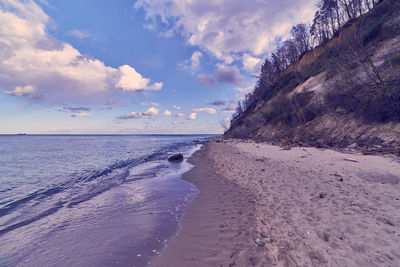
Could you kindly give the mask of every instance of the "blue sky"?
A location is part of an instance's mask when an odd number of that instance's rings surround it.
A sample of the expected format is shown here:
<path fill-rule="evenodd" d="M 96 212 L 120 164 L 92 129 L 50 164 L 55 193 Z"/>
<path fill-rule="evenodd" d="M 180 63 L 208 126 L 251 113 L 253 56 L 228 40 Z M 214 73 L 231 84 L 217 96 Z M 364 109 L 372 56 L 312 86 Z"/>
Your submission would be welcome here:
<path fill-rule="evenodd" d="M 277 40 L 287 38 L 292 25 L 311 20 L 315 6 L 315 0 L 285 0 L 253 1 L 223 0 L 214 2 L 171 0 L 123 0 L 119 1 L 99 0 L 70 0 L 34 1 L 0 0 L 0 84 L 0 133 L 206 133 L 221 133 L 220 121 L 228 122 L 237 101 L 253 88 L 255 81 L 251 74 L 258 74 L 261 62 L 275 47 Z"/>

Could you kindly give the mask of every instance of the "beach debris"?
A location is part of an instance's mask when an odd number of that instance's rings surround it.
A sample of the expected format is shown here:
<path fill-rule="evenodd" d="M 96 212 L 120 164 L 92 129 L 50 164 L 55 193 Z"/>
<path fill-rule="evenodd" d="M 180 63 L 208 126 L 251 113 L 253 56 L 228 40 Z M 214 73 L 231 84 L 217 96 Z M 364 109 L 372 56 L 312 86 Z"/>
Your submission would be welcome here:
<path fill-rule="evenodd" d="M 324 140 L 322 139 L 317 139 L 316 143 L 317 141 L 317 147 L 320 148 L 325 144 Z"/>
<path fill-rule="evenodd" d="M 357 143 L 353 143 L 348 146 L 346 147 L 350 149 L 354 149 L 358 148 L 358 144 Z"/>
<path fill-rule="evenodd" d="M 372 151 L 367 149 L 363 149 L 362 152 L 363 155 L 372 155 L 375 153 Z"/>
<path fill-rule="evenodd" d="M 137 257 L 141 257 L 142 255 L 141 254 L 137 254 Z"/>
<path fill-rule="evenodd" d="M 325 242 L 329 242 L 330 237 L 329 234 L 324 232 L 323 235 L 323 239 Z"/>
<path fill-rule="evenodd" d="M 323 193 L 323 192 L 319 194 L 319 198 L 323 199 L 324 198 L 326 197 L 327 193 Z"/>
<path fill-rule="evenodd" d="M 379 217 L 377 219 L 378 222 L 381 222 L 393 227 L 396 225 L 388 219 L 387 218 Z"/>
<path fill-rule="evenodd" d="M 344 180 L 342 176 L 336 173 L 333 174 L 329 174 L 338 178 L 338 181 L 343 182 Z"/>
<path fill-rule="evenodd" d="M 291 150 L 291 146 L 285 146 L 280 150 Z"/>
<path fill-rule="evenodd" d="M 343 160 L 353 162 L 358 162 L 356 163 L 360 162 L 356 160 L 351 158 L 342 158 Z"/>
<path fill-rule="evenodd" d="M 263 238 L 267 238 L 268 237 L 267 234 L 266 234 L 263 232 L 259 235 Z"/>
<path fill-rule="evenodd" d="M 258 237 L 255 241 L 256 244 L 261 247 L 264 246 L 265 246 L 265 242 L 261 239 L 259 238 Z"/>
<path fill-rule="evenodd" d="M 182 154 L 176 154 L 174 155 L 173 155 L 168 158 L 168 161 L 175 162 L 179 162 L 183 161 L 184 158 Z"/>

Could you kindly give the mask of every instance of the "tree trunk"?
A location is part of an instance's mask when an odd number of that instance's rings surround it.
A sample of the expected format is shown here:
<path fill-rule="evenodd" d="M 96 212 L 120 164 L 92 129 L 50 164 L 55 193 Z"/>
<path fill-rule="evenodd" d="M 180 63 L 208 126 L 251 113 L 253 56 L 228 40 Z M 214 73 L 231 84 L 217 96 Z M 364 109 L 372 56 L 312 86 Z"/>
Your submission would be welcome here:
<path fill-rule="evenodd" d="M 348 15 L 348 19 L 351 20 L 352 18 L 352 16 L 349 9 L 349 6 L 346 0 L 344 0 L 344 3 L 347 15 Z"/>
<path fill-rule="evenodd" d="M 334 20 L 333 15 L 332 13 L 330 17 L 331 21 L 332 32 L 332 36 L 334 36 L 336 32 L 335 25 L 334 24 Z"/>
<path fill-rule="evenodd" d="M 338 1 L 335 2 L 336 4 L 335 8 L 336 12 L 338 26 L 338 29 L 341 29 L 340 17 L 339 10 L 339 5 Z"/>
<path fill-rule="evenodd" d="M 369 11 L 370 9 L 371 11 L 370 3 L 369 5 L 369 0 L 365 0 L 366 5 Z"/>

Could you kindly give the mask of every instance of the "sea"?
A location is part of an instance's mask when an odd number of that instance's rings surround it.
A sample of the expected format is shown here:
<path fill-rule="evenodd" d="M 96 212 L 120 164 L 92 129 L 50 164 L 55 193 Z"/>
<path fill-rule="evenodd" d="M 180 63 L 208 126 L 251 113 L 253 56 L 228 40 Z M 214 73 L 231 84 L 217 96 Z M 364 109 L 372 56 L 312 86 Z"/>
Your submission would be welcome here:
<path fill-rule="evenodd" d="M 167 241 L 178 232 L 184 211 L 198 192 L 193 185 L 181 180 L 181 175 L 192 167 L 186 160 L 212 135 L 0 135 L 0 266 L 146 266 L 151 258 L 157 256 L 166 245 Z M 185 160 L 179 164 L 166 161 L 168 157 L 177 153 L 183 153 Z"/>

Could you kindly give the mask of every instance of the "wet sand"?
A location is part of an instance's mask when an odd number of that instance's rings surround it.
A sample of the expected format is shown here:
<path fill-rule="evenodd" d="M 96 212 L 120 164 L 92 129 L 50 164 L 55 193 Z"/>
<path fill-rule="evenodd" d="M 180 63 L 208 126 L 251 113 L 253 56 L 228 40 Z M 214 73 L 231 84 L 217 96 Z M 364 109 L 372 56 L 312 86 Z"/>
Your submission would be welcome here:
<path fill-rule="evenodd" d="M 181 229 L 178 235 L 168 242 L 167 248 L 151 262 L 149 266 L 400 266 L 400 163 L 395 158 L 355 154 L 346 154 L 331 150 L 322 150 L 314 148 L 293 148 L 285 150 L 277 146 L 250 142 L 224 141 L 217 143 L 213 141 L 208 143 L 189 160 L 195 167 L 184 175 L 184 179 L 195 184 L 201 192 L 186 211 Z"/>

